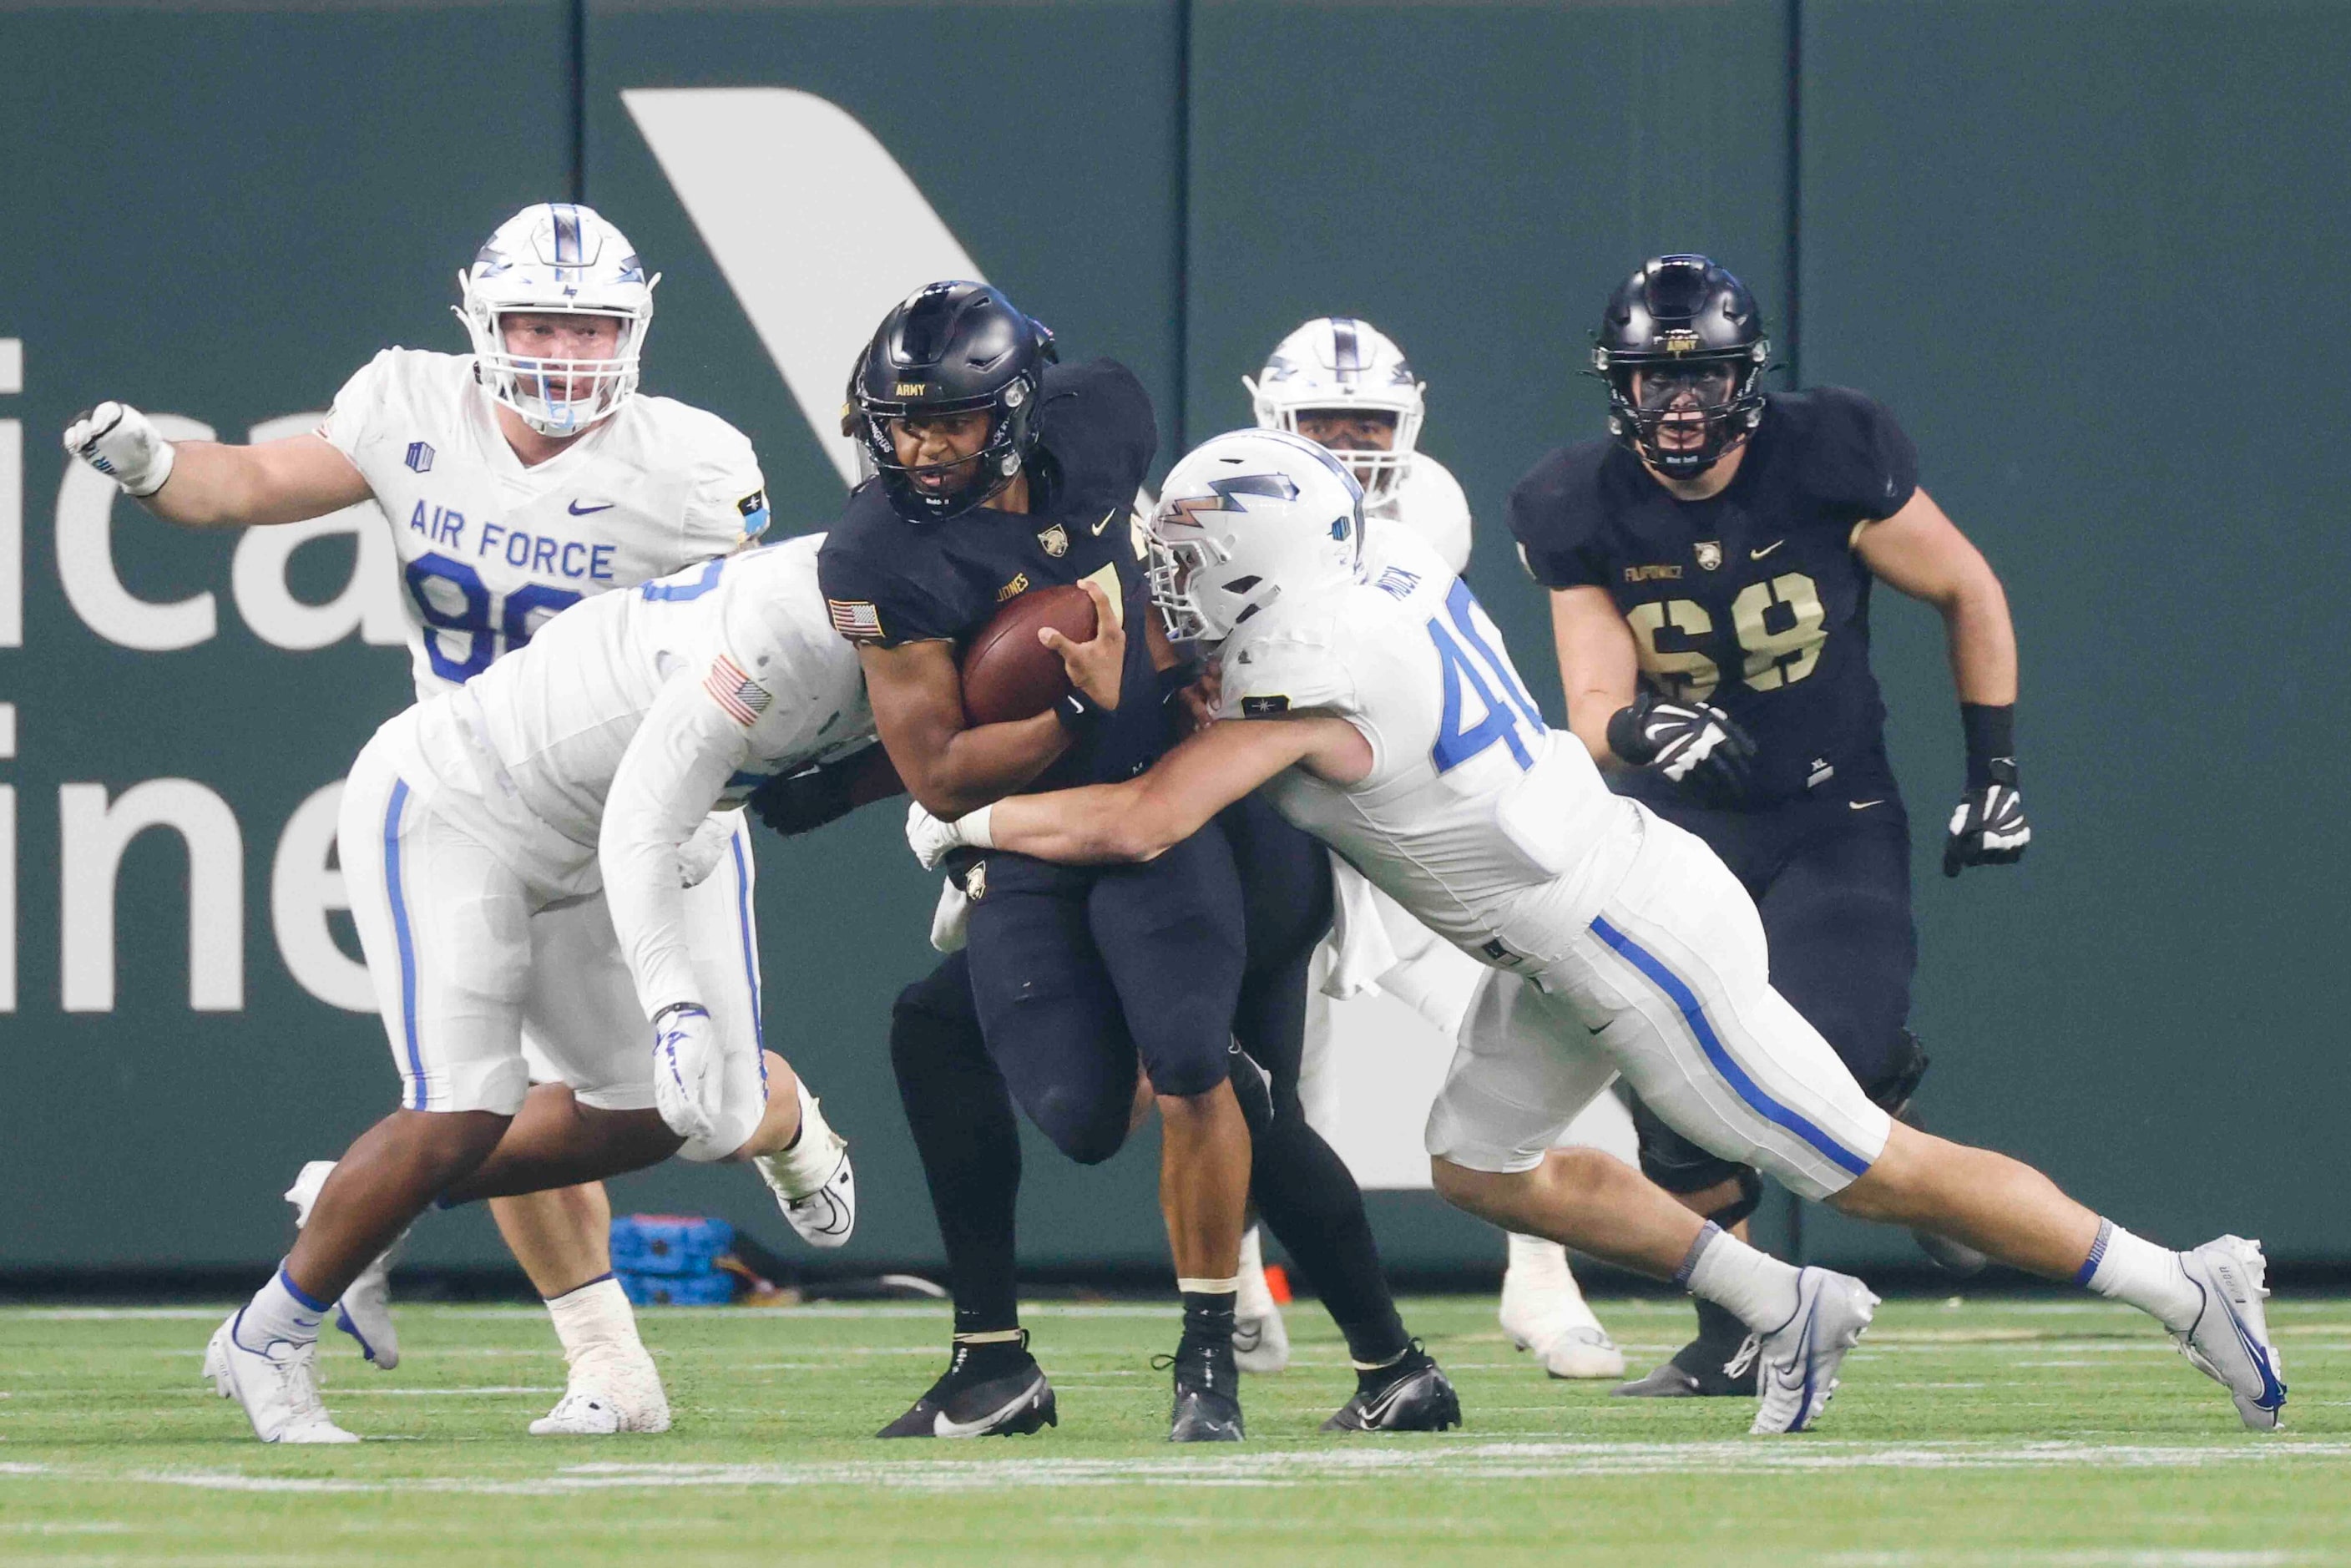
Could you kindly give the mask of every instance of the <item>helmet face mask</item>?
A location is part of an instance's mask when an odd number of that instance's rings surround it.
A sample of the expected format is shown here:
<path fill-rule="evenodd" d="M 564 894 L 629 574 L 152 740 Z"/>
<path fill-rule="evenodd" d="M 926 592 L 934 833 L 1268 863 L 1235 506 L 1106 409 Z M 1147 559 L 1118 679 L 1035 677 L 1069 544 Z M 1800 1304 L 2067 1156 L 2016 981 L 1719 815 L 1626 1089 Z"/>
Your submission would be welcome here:
<path fill-rule="evenodd" d="M 1278 344 L 1257 379 L 1244 377 L 1259 427 L 1309 438 L 1303 423 L 1320 419 L 1332 423 L 1384 418 L 1391 433 L 1387 446 L 1328 444 L 1328 448 L 1364 486 L 1365 505 L 1375 507 L 1391 500 L 1410 476 L 1425 411 L 1425 384 L 1416 380 L 1398 344 L 1370 324 L 1356 318 L 1332 317 L 1308 321 Z"/>
<path fill-rule="evenodd" d="M 1220 643 L 1242 624 L 1282 598 L 1354 579 L 1360 563 L 1364 502 L 1362 487 L 1335 455 L 1314 443 L 1282 432 L 1250 430 L 1220 434 L 1187 455 L 1170 471 L 1150 526 L 1150 590 L 1172 642 Z"/>
<path fill-rule="evenodd" d="M 1610 388 L 1610 434 L 1666 478 L 1687 481 L 1699 477 L 1747 439 L 1761 420 L 1765 403 L 1759 382 L 1771 356 L 1759 307 L 1740 279 L 1703 256 L 1676 254 L 1649 261 L 1612 296 L 1593 340 L 1593 370 Z"/>
<path fill-rule="evenodd" d="M 572 204 L 544 204 L 521 211 L 494 233 L 459 279 L 461 303 L 455 309 L 468 330 L 475 354 L 476 380 L 495 402 L 506 406 L 541 434 L 562 439 L 579 434 L 622 407 L 635 392 L 658 275 L 648 277 L 626 236 L 590 208 Z M 578 335 L 560 331 L 561 318 L 611 319 L 618 326 L 609 357 L 532 353 L 527 338 L 532 328 L 555 327 L 551 347 L 575 347 Z"/>
<path fill-rule="evenodd" d="M 928 284 L 889 313 L 856 364 L 848 391 L 848 425 L 902 517 L 917 522 L 946 521 L 988 504 L 1008 486 L 1030 458 L 1038 440 L 1035 417 L 1044 367 L 1056 360 L 1050 331 L 1018 310 L 998 290 L 970 281 Z M 901 438 L 913 435 L 916 459 L 929 429 L 963 415 L 986 413 L 985 438 L 975 445 L 957 438 L 946 441 L 949 455 L 923 463 L 901 453 Z"/>

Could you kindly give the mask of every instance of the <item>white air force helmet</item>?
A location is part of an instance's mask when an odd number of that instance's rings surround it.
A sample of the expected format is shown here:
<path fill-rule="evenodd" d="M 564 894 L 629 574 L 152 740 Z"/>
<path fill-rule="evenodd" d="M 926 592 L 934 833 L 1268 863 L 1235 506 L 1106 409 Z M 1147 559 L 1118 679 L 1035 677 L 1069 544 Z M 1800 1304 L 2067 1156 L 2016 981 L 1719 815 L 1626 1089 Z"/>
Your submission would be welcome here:
<path fill-rule="evenodd" d="M 1172 640 L 1218 643 L 1275 600 L 1353 579 L 1358 568 L 1363 528 L 1363 488 L 1332 452 L 1305 438 L 1275 431 L 1242 430 L 1216 436 L 1184 457 L 1168 475 L 1149 528 L 1152 545 L 1151 589 Z"/>
<path fill-rule="evenodd" d="M 1345 316 L 1309 320 L 1278 344 L 1257 379 L 1241 378 L 1253 401 L 1255 420 L 1259 428 L 1297 433 L 1301 414 L 1339 410 L 1385 412 L 1395 416 L 1395 438 L 1390 451 L 1340 450 L 1336 455 L 1364 482 L 1367 505 L 1377 507 L 1392 497 L 1409 475 L 1425 408 L 1425 384 L 1417 382 L 1398 344 L 1367 322 Z"/>
<path fill-rule="evenodd" d="M 528 207 L 502 225 L 481 247 L 471 267 L 459 275 L 462 305 L 456 310 L 469 331 L 476 361 L 476 377 L 494 400 L 512 409 L 532 427 L 551 437 L 575 435 L 619 409 L 636 391 L 643 346 L 653 313 L 653 289 L 660 276 L 647 277 L 633 246 L 621 231 L 589 206 L 550 202 Z M 611 316 L 621 320 L 619 349 L 610 360 L 553 360 L 512 353 L 506 343 L 501 317 L 517 312 Z"/>

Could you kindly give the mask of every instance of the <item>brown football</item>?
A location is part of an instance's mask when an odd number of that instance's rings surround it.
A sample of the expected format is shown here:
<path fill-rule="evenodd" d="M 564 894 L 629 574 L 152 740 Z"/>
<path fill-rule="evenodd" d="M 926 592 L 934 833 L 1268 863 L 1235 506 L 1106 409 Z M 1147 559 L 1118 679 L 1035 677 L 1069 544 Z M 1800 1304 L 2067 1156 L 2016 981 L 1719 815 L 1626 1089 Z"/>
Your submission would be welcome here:
<path fill-rule="evenodd" d="M 1093 638 L 1097 621 L 1091 599 L 1079 585 L 1067 584 L 1030 590 L 1005 604 L 967 647 L 961 661 L 962 691 L 967 724 L 973 726 L 1024 719 L 1048 710 L 1071 690 L 1062 659 L 1039 641 L 1038 631 L 1050 625 L 1075 642 Z"/>

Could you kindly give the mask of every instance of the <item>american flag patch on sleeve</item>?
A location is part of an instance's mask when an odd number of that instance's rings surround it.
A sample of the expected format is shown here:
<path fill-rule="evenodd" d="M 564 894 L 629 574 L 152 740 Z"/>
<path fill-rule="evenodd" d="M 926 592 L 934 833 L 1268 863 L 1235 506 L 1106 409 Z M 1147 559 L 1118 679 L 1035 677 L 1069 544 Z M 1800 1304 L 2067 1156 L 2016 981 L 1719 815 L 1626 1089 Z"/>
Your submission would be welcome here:
<path fill-rule="evenodd" d="M 883 634 L 876 606 L 870 601 L 827 599 L 831 618 L 837 632 L 849 639 L 879 639 Z"/>
<path fill-rule="evenodd" d="M 723 654 L 715 659 L 704 681 L 705 690 L 738 723 L 747 728 L 753 727 L 773 700 L 771 695 L 749 677 L 728 657 Z"/>

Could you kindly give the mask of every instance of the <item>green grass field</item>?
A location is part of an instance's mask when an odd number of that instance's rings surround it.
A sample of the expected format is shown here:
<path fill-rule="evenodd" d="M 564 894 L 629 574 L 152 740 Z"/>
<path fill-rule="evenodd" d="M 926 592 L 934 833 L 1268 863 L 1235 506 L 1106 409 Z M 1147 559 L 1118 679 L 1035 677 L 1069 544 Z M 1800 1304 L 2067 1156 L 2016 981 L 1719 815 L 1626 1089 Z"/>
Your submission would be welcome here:
<path fill-rule="evenodd" d="M 522 1428 L 560 1392 L 561 1369 L 544 1315 L 528 1308 L 402 1308 L 403 1364 L 381 1375 L 336 1342 L 325 1354 L 328 1400 L 340 1420 L 372 1440 L 360 1448 L 268 1449 L 197 1376 L 216 1310 L 0 1310 L 0 1562 L 57 1563 L 1218 1563 L 1996 1564 L 2211 1568 L 2351 1562 L 2351 1301 L 2277 1301 L 2270 1308 L 2294 1392 L 2285 1435 L 2245 1434 L 2224 1397 L 2130 1311 L 2074 1301 L 1890 1301 L 1845 1371 L 1844 1387 L 1816 1433 L 1750 1439 L 1745 1402 L 1650 1404 L 1544 1379 L 1499 1336 L 1486 1299 L 1411 1301 L 1407 1316 L 1460 1385 L 1469 1427 L 1444 1437 L 1338 1440 L 1315 1428 L 1351 1386 L 1339 1342 L 1311 1303 L 1290 1308 L 1296 1364 L 1246 1386 L 1251 1442 L 1240 1448 L 1173 1450 L 1163 1441 L 1167 1385 L 1148 1358 L 1173 1339 L 1173 1311 L 1148 1304 L 1040 1305 L 1028 1320 L 1060 1395 L 1062 1426 L 1034 1439 L 883 1446 L 869 1437 L 935 1375 L 946 1315 L 930 1307 L 656 1310 L 642 1315 L 676 1407 L 665 1437 L 533 1440 Z M 1687 1309 L 1667 1301 L 1616 1301 L 1603 1315 L 1641 1364 L 1677 1343 Z"/>

